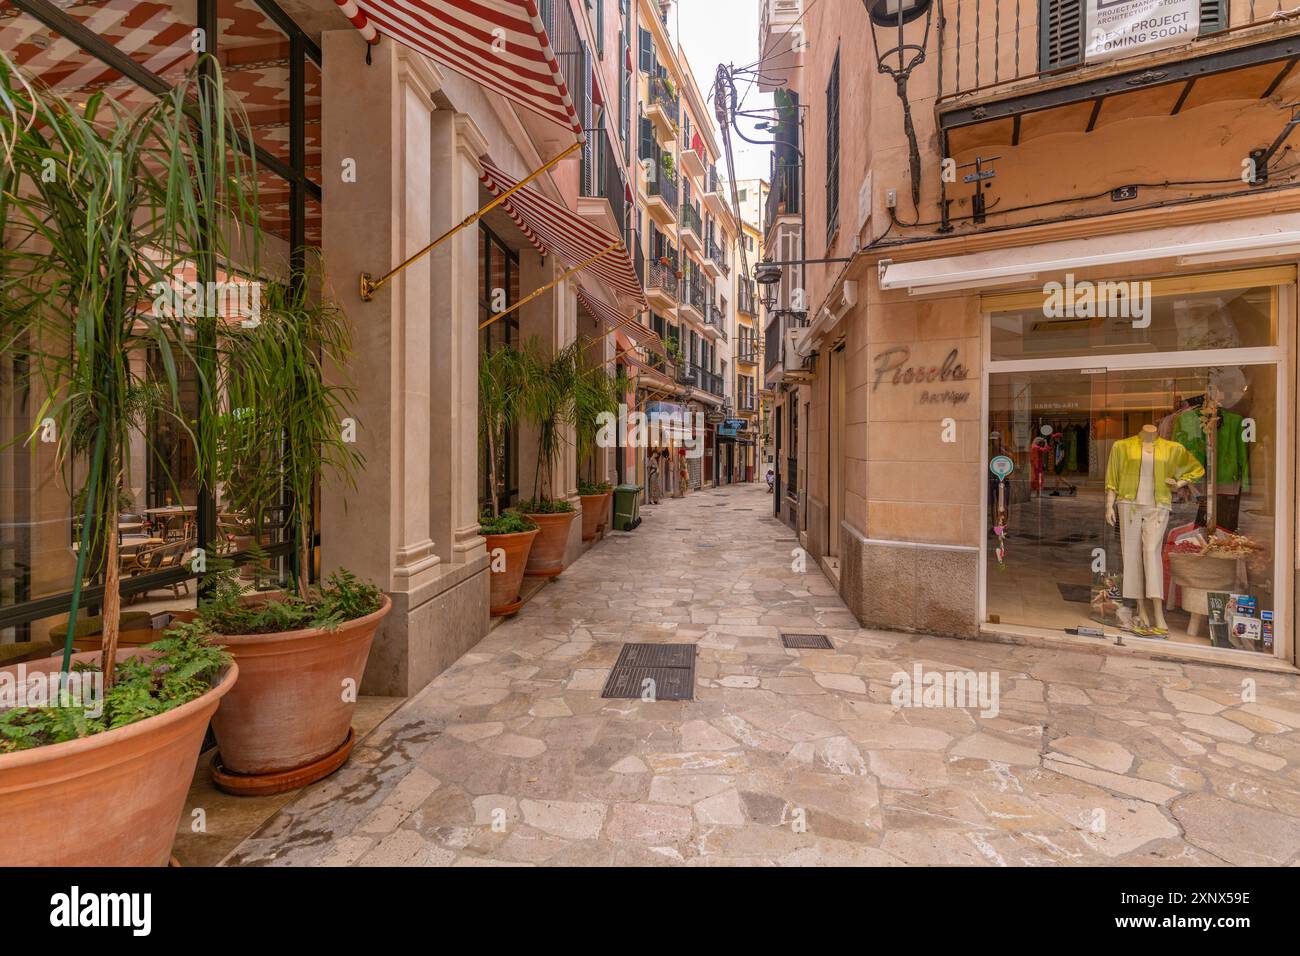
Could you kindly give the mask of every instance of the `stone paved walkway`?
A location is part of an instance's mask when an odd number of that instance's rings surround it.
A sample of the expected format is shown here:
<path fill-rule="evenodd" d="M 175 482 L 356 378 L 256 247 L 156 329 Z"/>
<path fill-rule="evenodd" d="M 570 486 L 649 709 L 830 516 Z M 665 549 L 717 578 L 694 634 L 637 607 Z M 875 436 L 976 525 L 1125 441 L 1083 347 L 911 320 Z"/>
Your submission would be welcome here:
<path fill-rule="evenodd" d="M 362 742 L 343 771 L 307 790 L 232 854 L 229 863 L 246 865 L 713 864 L 1295 864 L 1300 847 L 1300 680 L 1287 675 L 861 630 L 814 563 L 795 571 L 792 533 L 773 519 L 766 487 L 760 484 L 700 493 L 653 508 L 638 531 L 604 540 Z M 599 695 L 608 670 L 626 641 L 692 642 L 700 649 L 694 702 L 604 701 Z M 920 665 L 924 672 L 974 671 L 999 680 L 997 715 L 980 716 L 980 706 L 895 707 L 892 677 Z M 785 650 L 777 627 L 818 628 L 833 638 L 834 651 Z M 1255 701 L 1243 703 L 1243 680 L 1254 681 Z"/>

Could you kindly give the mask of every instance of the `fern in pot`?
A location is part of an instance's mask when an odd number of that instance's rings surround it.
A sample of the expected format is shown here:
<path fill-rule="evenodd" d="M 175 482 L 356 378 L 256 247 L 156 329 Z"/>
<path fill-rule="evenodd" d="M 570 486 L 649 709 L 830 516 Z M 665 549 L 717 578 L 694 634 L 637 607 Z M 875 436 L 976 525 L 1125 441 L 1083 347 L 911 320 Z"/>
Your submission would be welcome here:
<path fill-rule="evenodd" d="M 27 77 L 0 52 L 0 352 L 21 358 L 28 371 L 24 400 L 32 429 L 23 442 L 50 441 L 59 474 L 77 474 L 76 501 L 69 613 L 62 655 L 5 669 L 0 685 L 14 690 L 0 705 L 0 865 L 165 865 L 209 718 L 237 681 L 237 669 L 223 652 L 204 642 L 202 628 L 184 628 L 151 645 L 121 650 L 118 524 L 124 489 L 131 487 L 131 449 L 147 442 L 147 421 L 161 419 L 191 437 L 201 470 L 191 477 L 203 485 L 210 464 L 211 434 L 204 426 L 195 431 L 181 400 L 181 380 L 191 371 L 203 396 L 216 395 L 230 341 L 219 334 L 216 316 L 161 307 L 181 278 L 205 263 L 230 262 L 235 238 L 244 259 L 256 260 L 256 169 L 232 144 L 249 129 L 227 105 L 221 72 L 208 56 L 172 89 L 141 108 L 129 108 L 98 92 L 76 105 Z M 73 654 L 73 642 L 90 604 L 99 604 L 100 650 Z"/>
<path fill-rule="evenodd" d="M 332 772 L 345 762 L 355 740 L 350 723 L 374 635 L 392 605 L 387 595 L 341 568 L 318 587 L 312 587 L 311 507 L 318 474 L 327 469 L 352 486 L 363 459 L 351 438 L 347 405 L 355 395 L 350 385 L 328 384 L 324 374 L 326 364 L 345 369 L 352 351 L 348 318 L 326 297 L 314 271 L 296 283 L 267 285 L 259 323 L 243 333 L 242 364 L 228 385 L 230 416 L 219 446 L 218 475 L 228 485 L 241 480 L 266 497 L 282 487 L 288 496 L 286 530 L 294 552 L 294 585 L 288 592 L 251 592 L 231 566 L 218 562 L 204 583 L 209 596 L 199 604 L 199 617 L 240 666 L 242 683 L 224 700 L 212 723 L 220 750 L 213 763 L 214 781 L 229 793 L 266 794 L 300 787 Z M 258 546 L 253 556 L 260 565 L 263 557 Z"/>
<path fill-rule="evenodd" d="M 501 510 L 503 453 L 509 434 L 516 424 L 526 366 L 524 356 L 511 346 L 504 346 L 480 355 L 479 372 L 479 414 L 480 436 L 488 466 L 490 501 L 481 514 L 479 532 L 485 539 L 490 561 L 490 613 L 494 616 L 506 616 L 516 613 L 522 605 L 520 590 L 528 558 L 538 531 L 538 523 L 513 509 Z"/>

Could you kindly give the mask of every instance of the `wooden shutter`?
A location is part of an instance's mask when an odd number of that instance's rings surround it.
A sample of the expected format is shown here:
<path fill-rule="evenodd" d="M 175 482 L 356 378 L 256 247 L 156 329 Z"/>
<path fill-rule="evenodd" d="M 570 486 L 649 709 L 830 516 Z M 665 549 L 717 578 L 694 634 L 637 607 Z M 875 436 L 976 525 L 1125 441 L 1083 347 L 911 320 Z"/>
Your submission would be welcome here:
<path fill-rule="evenodd" d="M 1228 0 L 1200 0 L 1200 28 L 1198 32 L 1202 35 L 1217 32 L 1227 28 L 1229 24 L 1228 5 Z"/>
<path fill-rule="evenodd" d="M 1039 0 L 1040 45 L 1039 52 L 1039 68 L 1044 71 L 1081 63 L 1084 55 L 1086 32 L 1086 0 Z"/>
<path fill-rule="evenodd" d="M 640 123 L 638 157 L 642 160 L 654 159 L 655 145 L 655 138 L 652 120 L 642 115 L 638 118 Z"/>
<path fill-rule="evenodd" d="M 826 160 L 827 164 L 826 179 L 826 208 L 827 242 L 834 235 L 838 227 L 840 126 L 840 57 L 837 49 L 826 93 Z"/>
<path fill-rule="evenodd" d="M 654 74 L 654 56 L 651 32 L 643 28 L 638 28 L 639 38 L 639 71 L 649 74 Z"/>

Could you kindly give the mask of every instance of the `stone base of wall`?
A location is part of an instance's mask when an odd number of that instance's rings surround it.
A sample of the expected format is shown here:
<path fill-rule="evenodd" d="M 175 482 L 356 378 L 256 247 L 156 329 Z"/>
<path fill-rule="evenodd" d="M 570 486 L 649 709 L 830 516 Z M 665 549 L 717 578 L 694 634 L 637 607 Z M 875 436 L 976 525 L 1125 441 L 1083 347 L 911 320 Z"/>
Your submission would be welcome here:
<path fill-rule="evenodd" d="M 464 565 L 443 565 L 444 573 L 425 587 L 413 592 L 392 594 L 394 608 L 376 635 L 361 686 L 361 694 L 391 696 L 412 696 L 479 642 L 487 634 L 489 619 L 489 558 L 485 556 Z"/>
<path fill-rule="evenodd" d="M 847 522 L 840 522 L 840 594 L 862 626 L 961 637 L 977 636 L 978 549 L 883 541 L 868 539 Z"/>
<path fill-rule="evenodd" d="M 806 550 L 812 555 L 818 558 L 828 553 L 827 543 L 825 539 L 828 518 L 827 513 L 827 506 L 817 498 L 809 495 L 806 500 L 807 518 L 806 536 Z"/>

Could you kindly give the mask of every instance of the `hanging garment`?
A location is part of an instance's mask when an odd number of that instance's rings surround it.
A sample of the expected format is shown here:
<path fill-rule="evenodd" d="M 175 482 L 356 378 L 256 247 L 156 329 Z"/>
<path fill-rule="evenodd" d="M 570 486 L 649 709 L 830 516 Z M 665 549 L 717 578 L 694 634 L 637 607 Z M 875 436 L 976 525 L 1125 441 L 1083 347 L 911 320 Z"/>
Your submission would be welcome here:
<path fill-rule="evenodd" d="M 1050 439 L 1052 454 L 1051 461 L 1054 474 L 1060 475 L 1065 472 L 1067 464 L 1067 453 L 1064 434 L 1058 431 L 1053 433 Z"/>
<path fill-rule="evenodd" d="M 1248 449 L 1244 437 L 1243 419 L 1240 414 L 1221 409 L 1219 413 L 1220 421 L 1216 436 L 1216 483 L 1218 493 L 1233 493 L 1239 490 L 1248 490 L 1249 482 Z M 1173 439 L 1187 449 L 1203 466 L 1207 465 L 1206 438 L 1198 410 L 1188 410 L 1179 415 L 1174 428 Z"/>
<path fill-rule="evenodd" d="M 1031 476 L 1030 487 L 1031 491 L 1041 491 L 1044 486 L 1044 478 L 1051 449 L 1045 438 L 1039 437 L 1034 439 L 1030 450 Z"/>

